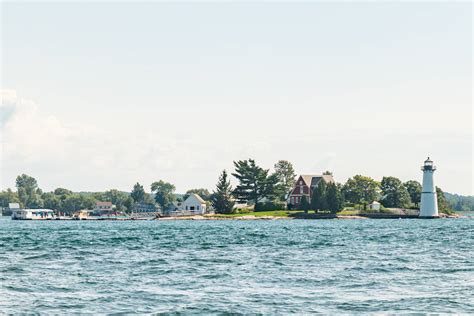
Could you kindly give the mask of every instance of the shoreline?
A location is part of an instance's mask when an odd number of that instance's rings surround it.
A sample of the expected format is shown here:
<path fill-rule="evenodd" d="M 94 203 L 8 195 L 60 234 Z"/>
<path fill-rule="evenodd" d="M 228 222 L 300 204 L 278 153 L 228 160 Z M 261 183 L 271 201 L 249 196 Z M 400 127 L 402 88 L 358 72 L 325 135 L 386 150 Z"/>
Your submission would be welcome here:
<path fill-rule="evenodd" d="M 218 221 L 225 220 L 229 221 L 264 220 L 332 220 L 379 219 L 423 219 L 418 216 L 412 215 L 401 215 L 393 214 L 375 213 L 373 214 L 343 215 L 327 214 L 299 214 L 295 216 L 278 216 L 264 215 L 260 216 L 252 215 L 244 215 L 240 216 L 236 215 L 232 216 L 219 214 L 217 215 L 201 215 L 179 216 L 171 217 L 171 216 L 155 218 L 134 218 L 130 217 L 90 218 L 77 219 L 62 217 L 63 218 L 43 219 L 26 219 L 26 221 L 162 221 L 197 220 L 213 220 Z M 434 219 L 452 218 L 456 219 L 465 218 L 469 218 L 469 216 L 458 214 L 451 215 L 441 214 L 440 216 Z"/>

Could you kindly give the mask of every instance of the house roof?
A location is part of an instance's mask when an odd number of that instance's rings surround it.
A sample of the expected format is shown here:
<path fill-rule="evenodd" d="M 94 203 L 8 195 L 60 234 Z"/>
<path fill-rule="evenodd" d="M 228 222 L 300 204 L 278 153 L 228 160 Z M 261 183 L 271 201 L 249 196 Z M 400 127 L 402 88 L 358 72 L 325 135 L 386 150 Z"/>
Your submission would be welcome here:
<path fill-rule="evenodd" d="M 332 175 L 302 175 L 299 177 L 301 177 L 306 184 L 306 185 L 311 186 L 316 186 L 322 178 L 327 183 L 335 182 L 334 181 L 334 179 Z"/>
<path fill-rule="evenodd" d="M 198 194 L 192 193 L 188 198 L 188 199 L 192 196 L 197 199 L 199 203 L 203 204 L 207 204 L 206 203 Z"/>

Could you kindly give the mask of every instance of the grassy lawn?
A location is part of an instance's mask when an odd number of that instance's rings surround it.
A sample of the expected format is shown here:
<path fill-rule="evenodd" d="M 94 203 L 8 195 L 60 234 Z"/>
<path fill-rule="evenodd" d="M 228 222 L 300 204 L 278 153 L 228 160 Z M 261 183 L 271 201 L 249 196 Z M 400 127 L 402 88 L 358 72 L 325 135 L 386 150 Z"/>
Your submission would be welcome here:
<path fill-rule="evenodd" d="M 353 215 L 357 215 L 361 212 L 358 210 L 346 210 L 348 209 L 341 211 L 336 214 L 339 215 L 343 215 L 348 216 Z"/>
<path fill-rule="evenodd" d="M 282 210 L 279 210 L 275 211 L 268 211 L 254 212 L 250 212 L 234 214 L 219 214 L 211 215 L 211 217 L 220 217 L 224 218 L 233 217 L 252 216 L 259 217 L 266 216 L 285 217 L 289 217 L 291 213 L 292 214 L 298 213 L 302 211 L 292 211 Z"/>

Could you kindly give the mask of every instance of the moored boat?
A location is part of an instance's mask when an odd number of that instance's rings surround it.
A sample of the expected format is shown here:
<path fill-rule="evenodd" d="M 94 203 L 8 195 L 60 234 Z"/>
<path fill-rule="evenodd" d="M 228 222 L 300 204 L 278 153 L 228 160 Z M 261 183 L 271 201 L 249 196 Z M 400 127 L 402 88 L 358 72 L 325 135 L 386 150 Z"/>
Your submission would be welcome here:
<path fill-rule="evenodd" d="M 16 220 L 47 220 L 54 219 L 54 211 L 49 209 L 16 209 L 12 211 L 11 219 Z"/>

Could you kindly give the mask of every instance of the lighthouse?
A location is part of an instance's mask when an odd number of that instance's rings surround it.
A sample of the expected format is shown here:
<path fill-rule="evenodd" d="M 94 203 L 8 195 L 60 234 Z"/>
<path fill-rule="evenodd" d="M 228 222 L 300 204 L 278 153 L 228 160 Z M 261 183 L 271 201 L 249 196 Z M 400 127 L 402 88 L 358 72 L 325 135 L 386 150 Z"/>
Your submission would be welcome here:
<path fill-rule="evenodd" d="M 433 165 L 433 161 L 429 157 L 424 161 L 424 165 L 420 168 L 423 172 L 423 180 L 421 198 L 420 214 L 419 217 L 422 218 L 438 218 L 438 207 L 436 190 L 433 177 L 435 169 L 437 168 Z"/>

